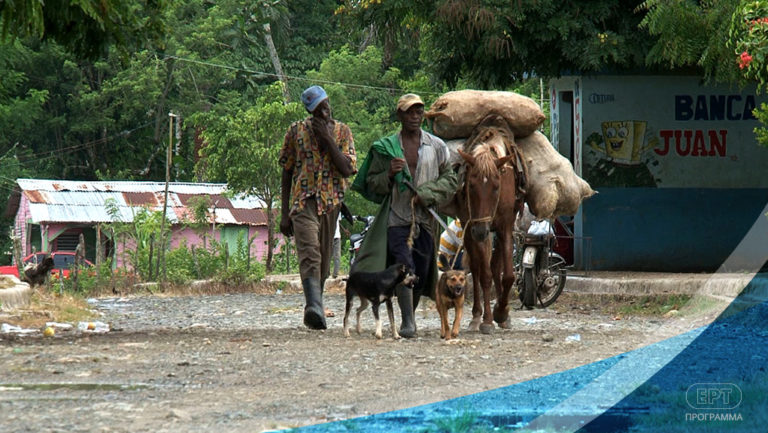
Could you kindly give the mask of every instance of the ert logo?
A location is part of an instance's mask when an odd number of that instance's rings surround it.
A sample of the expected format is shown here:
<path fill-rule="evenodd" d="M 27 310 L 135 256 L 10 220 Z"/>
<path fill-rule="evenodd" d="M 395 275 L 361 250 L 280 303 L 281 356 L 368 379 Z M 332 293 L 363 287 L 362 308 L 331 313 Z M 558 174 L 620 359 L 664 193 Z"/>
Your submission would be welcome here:
<path fill-rule="evenodd" d="M 690 386 L 686 393 L 686 399 L 689 406 L 694 409 L 717 409 L 722 410 L 734 409 L 740 405 L 742 398 L 742 391 L 738 386 L 732 383 L 697 383 Z"/>

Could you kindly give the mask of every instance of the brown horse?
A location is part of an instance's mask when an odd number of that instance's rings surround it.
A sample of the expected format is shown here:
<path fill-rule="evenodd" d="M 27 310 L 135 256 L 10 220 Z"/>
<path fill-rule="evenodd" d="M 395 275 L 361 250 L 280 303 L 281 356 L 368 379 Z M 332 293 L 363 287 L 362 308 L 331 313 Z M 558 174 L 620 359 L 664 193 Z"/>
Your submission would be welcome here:
<path fill-rule="evenodd" d="M 498 116 L 490 116 L 477 126 L 465 145 L 466 152 L 458 150 L 465 163 L 465 179 L 457 196 L 459 217 L 464 227 L 464 245 L 475 287 L 474 291 L 473 318 L 469 328 L 487 334 L 492 332 L 495 320 L 502 327 L 508 326 L 510 292 L 515 279 L 513 257 L 513 236 L 519 196 L 518 192 L 514 150 L 514 136 L 504 120 Z M 496 303 L 492 314 L 490 306 L 492 281 L 496 288 Z M 492 231 L 496 234 L 495 247 L 490 236 Z"/>

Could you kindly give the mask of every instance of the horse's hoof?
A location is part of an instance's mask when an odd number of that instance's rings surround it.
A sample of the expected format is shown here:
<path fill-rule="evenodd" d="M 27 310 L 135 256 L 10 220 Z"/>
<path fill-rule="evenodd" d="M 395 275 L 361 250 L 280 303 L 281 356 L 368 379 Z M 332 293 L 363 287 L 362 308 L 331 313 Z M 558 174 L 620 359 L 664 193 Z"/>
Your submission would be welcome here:
<path fill-rule="evenodd" d="M 486 323 L 482 323 L 479 328 L 480 332 L 483 334 L 492 334 L 494 329 L 494 327 L 493 323 L 488 324 Z"/>
<path fill-rule="evenodd" d="M 507 309 L 505 309 L 502 311 L 495 310 L 494 313 L 494 321 L 500 325 L 505 322 L 509 321 L 509 313 Z"/>
<path fill-rule="evenodd" d="M 503 329 L 510 329 L 511 327 L 511 319 L 508 317 L 506 320 L 500 323 L 499 322 L 499 327 Z"/>
<path fill-rule="evenodd" d="M 493 315 L 493 321 L 499 324 L 500 325 L 505 322 L 509 320 L 509 311 L 505 311 L 502 313 Z"/>
<path fill-rule="evenodd" d="M 481 319 L 474 319 L 469 323 L 468 327 L 468 331 L 476 332 L 480 330 Z"/>

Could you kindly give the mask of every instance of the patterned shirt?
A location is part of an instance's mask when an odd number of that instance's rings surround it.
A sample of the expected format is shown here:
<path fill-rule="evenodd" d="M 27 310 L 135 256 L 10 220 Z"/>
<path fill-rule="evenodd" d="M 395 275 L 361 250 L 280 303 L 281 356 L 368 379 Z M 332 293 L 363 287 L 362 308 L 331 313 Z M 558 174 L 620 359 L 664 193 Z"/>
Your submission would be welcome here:
<path fill-rule="evenodd" d="M 295 122 L 291 125 L 286 134 L 279 158 L 279 163 L 284 169 L 293 171 L 291 195 L 292 201 L 290 215 L 297 213 L 304 208 L 306 199 L 314 197 L 316 201 L 318 214 L 323 214 L 335 207 L 340 205 L 349 182 L 341 174 L 334 165 L 328 152 L 321 154 L 318 143 L 312 132 L 311 116 L 304 120 Z M 335 123 L 332 135 L 340 151 L 351 160 L 352 168 L 356 171 L 356 157 L 352 133 L 348 126 L 338 121 L 334 121 Z"/>

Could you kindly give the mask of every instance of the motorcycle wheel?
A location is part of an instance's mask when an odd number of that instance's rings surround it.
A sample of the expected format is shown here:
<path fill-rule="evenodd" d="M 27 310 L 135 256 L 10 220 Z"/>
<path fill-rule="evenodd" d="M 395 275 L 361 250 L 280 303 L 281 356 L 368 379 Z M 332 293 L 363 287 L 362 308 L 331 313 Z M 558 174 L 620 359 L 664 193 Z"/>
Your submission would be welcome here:
<path fill-rule="evenodd" d="M 553 303 L 560 295 L 564 288 L 566 280 L 565 260 L 553 253 L 550 257 L 550 262 L 548 270 L 548 275 L 538 287 L 537 298 L 539 306 L 543 308 L 547 307 Z"/>
<path fill-rule="evenodd" d="M 531 309 L 535 306 L 536 300 L 536 294 L 537 290 L 536 283 L 536 279 L 533 268 L 524 268 L 523 273 L 523 292 L 521 295 L 521 299 L 523 306 L 527 309 Z"/>

